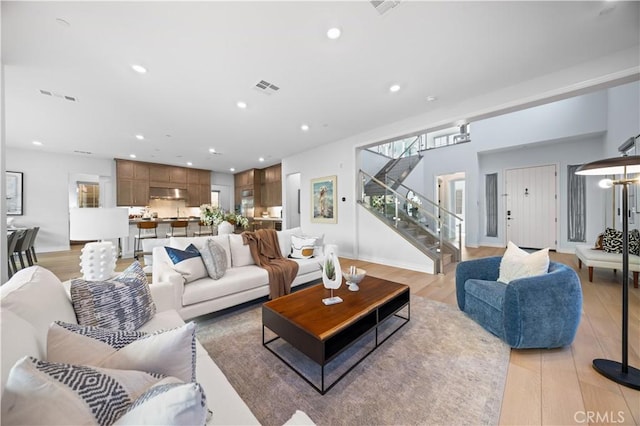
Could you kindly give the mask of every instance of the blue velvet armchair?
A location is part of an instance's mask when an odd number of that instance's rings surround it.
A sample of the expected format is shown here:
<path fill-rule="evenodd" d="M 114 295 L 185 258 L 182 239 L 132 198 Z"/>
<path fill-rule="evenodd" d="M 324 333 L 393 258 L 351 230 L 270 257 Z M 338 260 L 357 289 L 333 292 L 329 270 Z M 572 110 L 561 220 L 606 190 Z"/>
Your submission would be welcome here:
<path fill-rule="evenodd" d="M 514 348 L 555 348 L 571 344 L 575 336 L 582 312 L 582 292 L 580 280 L 574 270 L 564 264 L 551 262 L 547 274 L 514 280 L 507 285 L 497 281 L 502 257 L 489 257 L 460 262 L 456 269 L 456 294 L 459 308 L 487 330 L 501 339 Z"/>

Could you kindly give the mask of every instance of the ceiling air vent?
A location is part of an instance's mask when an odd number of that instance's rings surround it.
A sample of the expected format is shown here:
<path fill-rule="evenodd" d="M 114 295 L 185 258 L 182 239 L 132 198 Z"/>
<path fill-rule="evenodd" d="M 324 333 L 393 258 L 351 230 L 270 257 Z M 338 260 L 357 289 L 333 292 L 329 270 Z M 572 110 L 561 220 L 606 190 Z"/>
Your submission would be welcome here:
<path fill-rule="evenodd" d="M 380 15 L 382 15 L 389 11 L 391 9 L 396 7 L 400 2 L 400 0 L 371 0 L 370 2 L 372 5 Z"/>
<path fill-rule="evenodd" d="M 255 86 L 256 90 L 262 93 L 264 93 L 270 95 L 278 91 L 280 88 L 277 86 L 264 80 L 260 80 Z"/>
<path fill-rule="evenodd" d="M 67 100 L 73 102 L 77 102 L 77 98 L 72 96 L 64 95 L 52 91 L 40 89 L 40 93 L 47 96 L 57 97 L 58 98 Z"/>
<path fill-rule="evenodd" d="M 72 152 L 79 154 L 92 155 L 92 152 L 79 150 L 75 150 Z"/>

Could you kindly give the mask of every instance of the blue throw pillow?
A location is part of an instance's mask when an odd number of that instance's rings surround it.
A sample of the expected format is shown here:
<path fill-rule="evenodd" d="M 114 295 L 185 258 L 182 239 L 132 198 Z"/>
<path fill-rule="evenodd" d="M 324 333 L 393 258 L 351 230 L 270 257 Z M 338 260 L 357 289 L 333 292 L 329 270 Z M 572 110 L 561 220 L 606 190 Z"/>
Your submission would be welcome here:
<path fill-rule="evenodd" d="M 185 283 L 188 283 L 207 276 L 208 274 L 200 254 L 196 247 L 191 243 L 184 251 L 173 247 L 164 247 L 172 263 L 173 269 L 181 274 Z"/>

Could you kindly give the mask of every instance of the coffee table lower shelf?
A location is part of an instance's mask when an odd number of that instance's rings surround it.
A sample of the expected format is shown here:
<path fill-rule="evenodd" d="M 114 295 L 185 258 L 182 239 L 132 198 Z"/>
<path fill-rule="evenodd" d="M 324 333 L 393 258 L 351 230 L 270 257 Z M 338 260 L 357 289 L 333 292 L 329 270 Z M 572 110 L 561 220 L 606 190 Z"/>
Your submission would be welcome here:
<path fill-rule="evenodd" d="M 323 396 L 326 393 L 381 345 L 410 321 L 410 295 L 408 290 L 388 301 L 363 317 L 354 321 L 334 335 L 325 340 L 320 340 L 309 334 L 278 314 L 268 309 L 263 308 L 262 342 L 264 347 L 272 353 Z M 372 332 L 375 332 L 375 345 L 330 384 L 325 385 L 325 366 L 343 352 Z M 320 387 L 314 383 L 298 369 L 268 345 L 281 338 L 320 366 Z M 381 340 L 379 338 L 379 327 L 393 317 L 403 320 L 400 324 Z M 271 330 L 277 336 L 265 341 L 265 329 Z M 399 312 L 406 308 L 406 317 Z"/>

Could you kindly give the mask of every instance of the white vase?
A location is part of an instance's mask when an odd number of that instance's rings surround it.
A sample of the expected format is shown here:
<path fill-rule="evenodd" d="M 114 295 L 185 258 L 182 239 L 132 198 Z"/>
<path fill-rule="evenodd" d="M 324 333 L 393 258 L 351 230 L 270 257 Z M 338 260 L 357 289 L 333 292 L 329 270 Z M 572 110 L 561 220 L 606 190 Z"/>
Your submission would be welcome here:
<path fill-rule="evenodd" d="M 342 274 L 340 265 L 339 260 L 337 254 L 337 245 L 325 245 L 325 254 L 323 266 L 322 280 L 325 288 L 330 289 L 337 289 L 341 286 L 342 280 Z M 335 274 L 334 278 L 332 279 L 329 278 L 326 273 L 326 266 L 327 262 L 332 262 L 334 266 Z"/>
<path fill-rule="evenodd" d="M 98 242 L 87 243 L 81 251 L 81 271 L 85 280 L 90 281 L 101 281 L 106 280 L 115 275 L 115 269 L 117 257 L 117 250 L 112 242 L 108 241 Z"/>
<path fill-rule="evenodd" d="M 218 226 L 218 235 L 231 234 L 233 233 L 235 229 L 234 225 L 233 225 L 227 221 L 222 221 Z"/>

